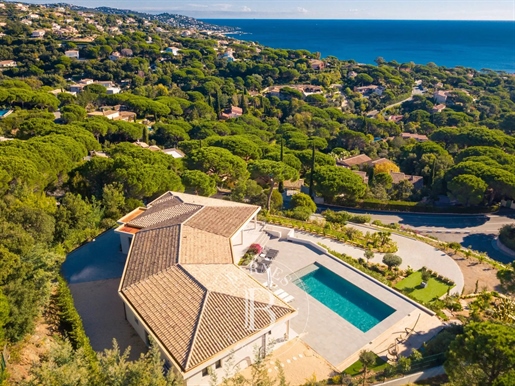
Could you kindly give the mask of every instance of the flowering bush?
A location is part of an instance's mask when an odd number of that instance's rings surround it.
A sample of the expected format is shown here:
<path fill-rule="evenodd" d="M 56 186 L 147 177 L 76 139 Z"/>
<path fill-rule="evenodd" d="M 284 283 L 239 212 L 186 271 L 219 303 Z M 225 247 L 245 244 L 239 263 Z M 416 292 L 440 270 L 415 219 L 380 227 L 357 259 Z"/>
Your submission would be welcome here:
<path fill-rule="evenodd" d="M 261 245 L 257 244 L 251 244 L 247 251 L 247 253 L 250 253 L 255 255 L 260 253 L 262 252 L 262 248 Z"/>

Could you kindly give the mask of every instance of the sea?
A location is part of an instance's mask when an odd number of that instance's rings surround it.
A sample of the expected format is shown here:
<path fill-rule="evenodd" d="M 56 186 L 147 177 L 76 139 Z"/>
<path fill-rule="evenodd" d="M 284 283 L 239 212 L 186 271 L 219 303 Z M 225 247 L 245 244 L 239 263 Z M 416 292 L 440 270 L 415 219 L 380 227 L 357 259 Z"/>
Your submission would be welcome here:
<path fill-rule="evenodd" d="M 515 21 L 420 21 L 398 20 L 312 20 L 216 19 L 203 20 L 209 23 L 240 28 L 241 33 L 229 35 L 240 40 L 253 41 L 275 48 L 302 49 L 321 53 L 322 57 L 334 56 L 342 60 L 352 59 L 360 63 L 373 64 L 376 57 L 382 57 L 387 61 L 395 60 L 400 63 L 409 62 L 420 64 L 435 63 L 440 66 L 452 67 L 461 66 L 473 68 L 479 70 L 486 69 L 515 73 Z"/>

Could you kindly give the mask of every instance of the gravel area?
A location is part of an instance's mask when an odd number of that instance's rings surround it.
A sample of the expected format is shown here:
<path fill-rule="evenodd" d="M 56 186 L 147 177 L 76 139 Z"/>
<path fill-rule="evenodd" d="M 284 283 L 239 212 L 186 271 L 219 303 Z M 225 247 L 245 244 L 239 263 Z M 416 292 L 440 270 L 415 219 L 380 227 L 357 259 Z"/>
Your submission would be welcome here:
<path fill-rule="evenodd" d="M 138 359 L 139 355 L 147 351 L 147 347 L 125 319 L 124 307 L 121 299 L 118 294 L 118 287 L 121 279 L 109 279 L 96 281 L 73 284 L 69 285 L 71 291 L 74 299 L 75 306 L 83 321 L 84 327 L 92 346 L 95 351 L 102 351 L 106 349 L 112 348 L 113 339 L 116 339 L 121 351 L 131 346 L 130 360 Z"/>

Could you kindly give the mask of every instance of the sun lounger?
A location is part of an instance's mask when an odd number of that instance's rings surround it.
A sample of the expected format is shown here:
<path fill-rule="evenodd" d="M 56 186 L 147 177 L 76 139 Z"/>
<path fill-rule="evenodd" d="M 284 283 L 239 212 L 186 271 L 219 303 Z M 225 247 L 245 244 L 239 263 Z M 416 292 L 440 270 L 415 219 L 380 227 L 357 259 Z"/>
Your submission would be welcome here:
<path fill-rule="evenodd" d="M 283 293 L 285 293 L 285 291 L 281 289 L 276 289 L 278 290 L 274 291 L 274 293 L 277 297 L 278 296 Z"/>
<path fill-rule="evenodd" d="M 288 303 L 294 300 L 294 296 L 290 295 L 289 294 L 286 298 L 282 299 L 284 302 Z"/>
<path fill-rule="evenodd" d="M 277 296 L 281 299 L 284 300 L 286 297 L 291 296 L 286 292 L 284 292 L 279 295 Z"/>

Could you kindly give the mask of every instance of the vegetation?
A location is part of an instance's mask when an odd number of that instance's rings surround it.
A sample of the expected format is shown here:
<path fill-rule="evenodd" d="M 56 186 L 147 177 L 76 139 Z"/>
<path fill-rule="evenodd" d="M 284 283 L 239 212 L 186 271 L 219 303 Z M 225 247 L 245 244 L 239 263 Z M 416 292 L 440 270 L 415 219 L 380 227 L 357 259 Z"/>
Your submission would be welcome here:
<path fill-rule="evenodd" d="M 14 347 L 33 331 L 38 316 L 54 301 L 58 310 L 60 335 L 45 361 L 33 370 L 34 384 L 172 384 L 179 381 L 165 378 L 157 371 L 161 364 L 154 353 L 131 365 L 116 348 L 99 356 L 92 352 L 59 269 L 66 253 L 112 226 L 120 216 L 170 190 L 208 196 L 229 190 L 228 199 L 267 207 L 266 221 L 332 237 L 372 252 L 395 253 L 397 249 L 390 232 L 399 231 L 394 224 L 376 233 L 362 233 L 344 223 L 370 223 L 371 217 L 324 211 L 325 225 L 306 221 L 315 212 L 314 197 L 323 198 L 326 202 L 379 209 L 435 212 L 444 210 L 434 205 L 440 195 L 448 195 L 457 205 L 445 210 L 455 212 L 488 212 L 497 209 L 502 199 L 515 199 L 515 78 L 499 72 L 379 60 L 374 66 L 328 57 L 324 70 L 314 70 L 309 63 L 320 55 L 304 50 L 275 49 L 200 32 L 185 38 L 182 28 L 162 22 L 162 18 L 147 20 L 138 14 L 96 12 L 87 18 L 72 9 L 29 5 L 26 12 L 10 1 L 0 11 L 0 60 L 16 62 L 0 71 L 0 108 L 13 112 L 0 120 L 0 346 Z M 389 268 L 337 254 L 342 259 L 387 284 L 398 277 L 401 261 L 393 256 L 384 259 Z M 509 301 L 478 298 L 476 318 L 493 317 L 508 323 L 511 310 Z M 305 180 L 311 195 L 296 194 L 282 217 L 283 203 L 280 191 L 287 181 Z M 381 163 L 347 168 L 336 166 L 342 159 L 362 153 Z M 514 293 L 515 266 L 501 268 L 498 275 L 506 291 Z M 443 287 L 440 281 L 430 278 L 422 301 L 432 300 Z M 436 90 L 447 90 L 446 108 L 437 112 L 432 93 Z M 422 177 L 419 184 L 393 180 L 396 172 Z M 394 107 L 386 107 L 409 96 L 416 80 L 425 91 Z M 365 94 L 357 88 L 368 84 L 382 87 L 382 94 Z M 300 85 L 320 86 L 320 91 L 305 98 Z M 501 240 L 510 247 L 512 228 L 501 230 Z M 399 373 L 419 363 L 413 358 L 402 362 Z M 176 159 L 162 150 L 173 147 L 185 155 Z M 419 142 L 400 133 L 426 135 L 429 140 Z M 66 50 L 78 50 L 81 61 L 66 56 Z M 236 107 L 242 111 L 228 118 L 223 113 Z M 42 38 L 31 38 L 33 30 L 46 30 Z M 475 363 L 467 353 L 456 351 L 456 362 L 460 356 Z M 434 308 L 445 306 L 444 301 L 431 301 Z M 268 92 L 273 85 L 282 88 L 278 94 Z M 372 119 L 366 114 L 373 110 L 382 111 Z M 231 49 L 234 61 L 223 57 Z M 27 22 L 29 13 L 39 15 Z M 489 374 L 484 382 L 494 382 Z"/>
<path fill-rule="evenodd" d="M 358 375 L 365 372 L 365 366 L 367 372 L 371 371 L 376 373 L 382 371 L 386 366 L 387 362 L 386 362 L 371 351 L 362 351 L 360 354 L 360 359 L 344 370 L 345 373 L 354 376 Z M 362 360 L 365 359 L 366 367 Z"/>
<path fill-rule="evenodd" d="M 499 238 L 502 243 L 507 247 L 514 251 L 515 251 L 515 226 L 508 224 L 502 227 L 499 234 Z"/>
<path fill-rule="evenodd" d="M 428 303 L 439 298 L 447 293 L 455 285 L 450 285 L 435 277 L 430 276 L 428 280 L 423 280 L 423 273 L 428 271 L 419 270 L 413 273 L 396 284 L 395 283 L 395 288 L 399 289 L 400 291 L 421 302 Z M 420 287 L 423 281 L 428 284 L 424 287 Z"/>
<path fill-rule="evenodd" d="M 445 365 L 446 372 L 453 384 L 460 385 L 509 385 L 513 381 L 515 374 L 515 335 L 512 327 L 498 323 L 484 322 L 482 323 L 471 323 L 464 327 L 464 334 L 458 335 L 456 339 L 450 346 Z"/>

